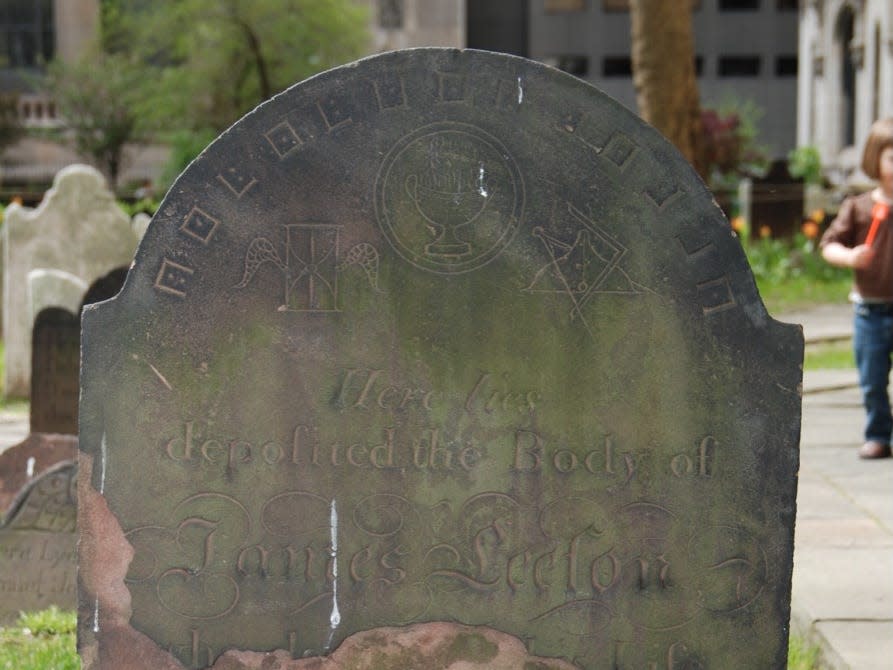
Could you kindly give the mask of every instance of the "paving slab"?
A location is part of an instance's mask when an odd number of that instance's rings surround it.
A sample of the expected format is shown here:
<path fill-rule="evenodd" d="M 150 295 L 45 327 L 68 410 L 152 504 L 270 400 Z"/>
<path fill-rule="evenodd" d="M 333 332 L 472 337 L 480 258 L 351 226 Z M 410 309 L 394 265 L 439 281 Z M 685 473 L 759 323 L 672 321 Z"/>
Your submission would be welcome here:
<path fill-rule="evenodd" d="M 890 500 L 893 460 L 865 461 L 858 458 L 856 450 L 861 441 L 863 414 L 858 387 L 804 394 L 792 600 L 792 624 L 822 647 L 825 666 L 834 670 L 866 670 L 890 668 L 893 655 L 893 580 L 890 569 L 893 564 L 893 507 Z M 832 380 L 841 376 L 839 371 L 807 372 L 807 381 Z"/>
<path fill-rule="evenodd" d="M 834 641 L 834 647 L 825 646 L 827 650 L 824 660 L 828 667 L 834 670 L 890 670 L 893 654 L 893 622 L 843 621 L 825 621 L 816 623 L 816 638 Z"/>

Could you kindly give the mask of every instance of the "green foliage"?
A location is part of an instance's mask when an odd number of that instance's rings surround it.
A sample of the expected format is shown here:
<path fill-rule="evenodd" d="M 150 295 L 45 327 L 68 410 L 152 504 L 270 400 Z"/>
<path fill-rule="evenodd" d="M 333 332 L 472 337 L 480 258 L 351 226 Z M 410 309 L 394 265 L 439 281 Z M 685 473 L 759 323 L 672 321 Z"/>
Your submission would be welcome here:
<path fill-rule="evenodd" d="M 800 233 L 792 240 L 774 239 L 769 237 L 748 240 L 744 247 L 759 290 L 764 302 L 771 313 L 828 302 L 845 302 L 852 282 L 850 270 L 828 265 L 821 256 L 814 240 Z"/>
<path fill-rule="evenodd" d="M 17 110 L 18 104 L 18 96 L 13 93 L 4 93 L 0 95 L 0 149 L 15 143 L 24 133 L 24 129 L 20 122 Z"/>
<path fill-rule="evenodd" d="M 181 0 L 176 3 L 161 3 L 138 0 L 117 0 L 104 16 L 107 49 L 134 52 L 145 67 L 140 93 L 139 114 L 162 130 L 212 129 L 217 134 L 264 100 L 311 75 L 353 59 L 364 53 L 368 38 L 366 9 L 352 0 Z"/>
<path fill-rule="evenodd" d="M 809 184 L 821 184 L 823 180 L 823 175 L 821 157 L 819 150 L 813 146 L 802 146 L 790 151 L 787 157 L 788 161 L 788 170 L 792 177 L 798 178 Z"/>
<path fill-rule="evenodd" d="M 53 605 L 50 609 L 34 613 L 23 613 L 14 627 L 0 628 L 0 670 L 79 670 L 80 664 L 76 650 L 76 612 L 62 612 Z"/>
<path fill-rule="evenodd" d="M 821 668 L 820 661 L 820 648 L 809 643 L 801 637 L 792 634 L 789 639 L 788 658 L 788 670 L 818 670 Z"/>
<path fill-rule="evenodd" d="M 810 345 L 806 348 L 804 364 L 804 369 L 808 370 L 827 369 L 851 369 L 855 367 L 854 355 L 851 341 L 846 340 L 822 344 Z"/>
<path fill-rule="evenodd" d="M 814 239 L 809 239 L 803 233 L 798 233 L 793 240 L 785 240 L 768 237 L 751 240 L 745 250 L 753 272 L 758 282 L 762 281 L 776 284 L 801 277 L 805 277 L 815 282 L 833 282 L 839 279 L 850 279 L 850 270 L 829 265 L 822 257 Z"/>
<path fill-rule="evenodd" d="M 179 175 L 184 171 L 191 161 L 203 151 L 216 137 L 217 133 L 210 129 L 193 131 L 176 131 L 169 136 L 170 156 L 161 177 L 162 190 L 166 192 L 168 188 Z"/>
<path fill-rule="evenodd" d="M 764 112 L 750 100 L 740 101 L 724 101 L 715 109 L 704 107 L 701 113 L 702 147 L 703 161 L 708 172 L 711 187 L 715 189 L 732 189 L 742 176 L 760 176 L 766 173 L 769 163 L 769 150 L 758 142 L 759 132 L 758 123 Z"/>
<path fill-rule="evenodd" d="M 113 190 L 122 167 L 124 145 L 138 137 L 139 128 L 136 115 L 137 87 L 143 76 L 136 64 L 129 56 L 122 54 L 108 54 L 95 47 L 73 64 L 54 62 L 49 69 L 46 84 L 57 103 L 69 129 L 73 131 L 77 151 L 91 158 L 106 175 Z"/>

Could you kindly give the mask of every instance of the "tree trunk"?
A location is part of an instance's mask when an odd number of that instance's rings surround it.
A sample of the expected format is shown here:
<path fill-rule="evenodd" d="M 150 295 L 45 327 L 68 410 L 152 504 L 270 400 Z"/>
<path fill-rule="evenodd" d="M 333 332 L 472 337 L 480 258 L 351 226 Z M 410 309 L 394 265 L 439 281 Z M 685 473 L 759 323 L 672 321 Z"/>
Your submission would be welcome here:
<path fill-rule="evenodd" d="M 692 164 L 701 176 L 706 179 L 704 164 L 701 154 L 701 131 L 699 98 L 695 70 L 694 43 L 690 0 L 630 0 L 631 20 L 631 52 L 637 101 L 640 115 L 669 139 Z"/>

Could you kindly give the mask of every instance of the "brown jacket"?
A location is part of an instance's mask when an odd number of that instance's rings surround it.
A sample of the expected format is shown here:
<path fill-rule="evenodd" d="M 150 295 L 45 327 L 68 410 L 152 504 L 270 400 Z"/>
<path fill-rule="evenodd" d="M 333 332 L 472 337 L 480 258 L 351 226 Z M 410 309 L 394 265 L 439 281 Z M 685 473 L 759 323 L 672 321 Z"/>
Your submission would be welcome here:
<path fill-rule="evenodd" d="M 880 225 L 872 246 L 875 253 L 871 266 L 863 270 L 854 270 L 855 288 L 861 298 L 869 302 L 893 302 L 893 212 Z M 849 249 L 865 242 L 872 222 L 872 209 L 874 205 L 870 191 L 860 195 L 848 198 L 843 202 L 838 214 L 824 234 L 820 243 L 822 247 L 832 242 L 838 242 Z"/>

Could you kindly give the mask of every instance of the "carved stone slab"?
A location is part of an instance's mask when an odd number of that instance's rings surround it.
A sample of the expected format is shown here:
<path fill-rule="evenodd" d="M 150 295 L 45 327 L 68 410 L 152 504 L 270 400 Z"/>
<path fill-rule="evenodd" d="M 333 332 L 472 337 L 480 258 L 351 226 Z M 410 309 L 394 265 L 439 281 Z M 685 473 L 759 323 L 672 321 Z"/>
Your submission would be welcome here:
<path fill-rule="evenodd" d="M 704 186 L 670 144 L 635 116 L 588 84 L 527 60 L 479 52 L 427 49 L 380 55 L 310 79 L 261 106 L 220 137 L 178 180 L 152 221 L 121 295 L 84 312 L 81 423 L 81 652 L 87 668 L 216 668 L 312 667 L 362 650 L 382 668 L 408 667 L 399 641 L 414 640 L 407 654 L 433 653 L 431 667 L 461 667 L 696 668 L 785 667 L 799 433 L 802 333 L 767 317 L 738 241 Z M 522 650 L 503 666 L 490 664 L 506 639 Z"/>
<path fill-rule="evenodd" d="M 20 491 L 29 481 L 60 461 L 77 459 L 77 436 L 70 435 L 31 433 L 21 442 L 12 446 L 0 453 L 0 516 L 4 515 Z"/>
<path fill-rule="evenodd" d="M 70 460 L 55 465 L 27 484 L 13 502 L 0 527 L 0 626 L 15 622 L 20 611 L 41 610 L 53 605 L 72 610 L 76 605 L 76 569 L 77 563 L 76 540 L 76 462 Z"/>

